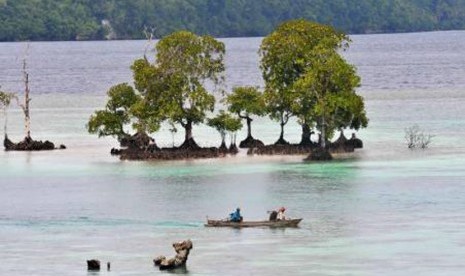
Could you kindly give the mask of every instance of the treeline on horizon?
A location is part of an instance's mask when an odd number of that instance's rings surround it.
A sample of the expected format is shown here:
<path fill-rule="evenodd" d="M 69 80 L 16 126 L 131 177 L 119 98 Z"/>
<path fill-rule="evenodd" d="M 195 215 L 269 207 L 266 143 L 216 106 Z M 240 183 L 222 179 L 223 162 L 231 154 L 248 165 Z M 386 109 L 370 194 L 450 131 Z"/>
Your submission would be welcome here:
<path fill-rule="evenodd" d="M 148 29 L 158 38 L 178 30 L 186 30 L 201 34 L 207 34 L 218 37 L 266 36 L 280 23 L 289 19 L 301 18 L 333 26 L 347 33 L 381 33 L 465 29 L 465 0 L 289 0 L 129 0 L 0 0 L 0 41 L 22 41 L 27 40 L 38 41 L 73 40 L 130 39 L 145 39 L 144 29 Z"/>

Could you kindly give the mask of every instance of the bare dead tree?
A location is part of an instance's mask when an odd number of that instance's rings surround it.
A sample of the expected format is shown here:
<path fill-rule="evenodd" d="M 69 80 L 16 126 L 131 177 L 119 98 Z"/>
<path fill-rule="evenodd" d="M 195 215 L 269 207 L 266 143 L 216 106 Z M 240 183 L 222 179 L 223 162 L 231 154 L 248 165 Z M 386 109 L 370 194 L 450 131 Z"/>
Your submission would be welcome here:
<path fill-rule="evenodd" d="M 410 149 L 418 148 L 425 149 L 430 145 L 434 136 L 435 135 L 425 134 L 420 128 L 417 124 L 414 125 L 405 129 L 405 135 L 404 137 L 407 143 L 407 147 Z"/>
<path fill-rule="evenodd" d="M 154 34 L 155 28 L 153 27 L 148 28 L 150 27 L 145 26 L 143 31 L 147 41 L 146 44 L 144 51 L 144 59 L 147 60 L 147 52 L 148 52 L 150 47 L 151 47 L 154 36 Z"/>
<path fill-rule="evenodd" d="M 27 54 L 23 61 L 23 76 L 24 78 L 25 90 L 24 105 L 21 105 L 22 108 L 25 116 L 25 126 L 26 138 L 30 139 L 30 127 L 31 123 L 30 118 L 30 113 L 29 104 L 31 100 L 29 96 L 30 92 L 29 85 L 29 75 L 27 71 L 27 61 L 26 63 Z"/>
<path fill-rule="evenodd" d="M 23 112 L 25 117 L 25 138 L 27 139 L 31 139 L 30 130 L 31 126 L 30 113 L 29 104 L 31 100 L 29 96 L 30 92 L 29 85 L 29 75 L 27 71 L 27 60 L 29 52 L 29 45 L 28 43 L 26 49 L 25 54 L 23 60 L 23 80 L 25 85 L 24 102 L 25 103 L 20 103 L 19 98 L 15 97 L 16 100 Z"/>

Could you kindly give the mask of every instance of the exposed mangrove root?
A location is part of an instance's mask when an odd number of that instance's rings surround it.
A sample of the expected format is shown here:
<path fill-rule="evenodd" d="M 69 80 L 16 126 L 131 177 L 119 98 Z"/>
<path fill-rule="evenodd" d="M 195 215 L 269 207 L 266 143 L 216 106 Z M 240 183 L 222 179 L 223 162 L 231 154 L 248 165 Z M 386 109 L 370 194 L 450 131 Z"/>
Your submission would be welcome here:
<path fill-rule="evenodd" d="M 195 150 L 200 149 L 200 148 L 193 138 L 191 138 L 189 139 L 184 141 L 182 145 L 178 148 L 182 149 Z"/>
<path fill-rule="evenodd" d="M 234 143 L 232 144 L 231 144 L 228 150 L 228 153 L 232 155 L 236 155 L 239 151 L 239 150 L 236 144 Z"/>
<path fill-rule="evenodd" d="M 248 136 L 245 140 L 241 141 L 239 145 L 239 148 L 253 148 L 260 147 L 264 146 L 264 143 L 261 141 L 257 139 L 255 139 L 251 136 Z"/>
<path fill-rule="evenodd" d="M 273 144 L 276 145 L 290 145 L 290 143 L 283 138 L 281 137 Z"/>
<path fill-rule="evenodd" d="M 316 148 L 314 148 L 306 159 L 303 160 L 308 161 L 328 161 L 333 159 L 333 158 L 329 150 L 328 149 L 324 149 L 320 147 Z"/>
<path fill-rule="evenodd" d="M 112 149 L 112 154 L 120 155 L 120 159 L 125 160 L 174 160 L 193 159 L 212 158 L 216 158 L 225 156 L 225 153 L 221 153 L 218 148 L 214 147 L 209 148 L 199 148 L 195 150 L 178 148 L 163 148 L 159 150 L 153 151 L 146 150 L 130 149 L 132 148 L 117 150 L 119 149 Z"/>
<path fill-rule="evenodd" d="M 311 150 L 314 147 L 308 146 L 302 146 L 298 144 L 292 144 L 278 145 L 274 144 L 272 145 L 267 145 L 262 147 L 254 148 L 250 148 L 247 153 L 249 155 L 255 155 L 253 154 L 262 155 L 298 155 L 309 154 Z"/>

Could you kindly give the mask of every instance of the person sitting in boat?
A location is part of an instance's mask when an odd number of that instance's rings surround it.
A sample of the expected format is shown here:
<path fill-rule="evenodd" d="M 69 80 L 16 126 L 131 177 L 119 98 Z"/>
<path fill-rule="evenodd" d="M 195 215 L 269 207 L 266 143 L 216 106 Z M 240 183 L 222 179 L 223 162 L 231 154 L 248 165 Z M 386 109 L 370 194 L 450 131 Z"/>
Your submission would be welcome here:
<path fill-rule="evenodd" d="M 230 216 L 230 221 L 235 222 L 240 222 L 244 219 L 243 218 L 240 213 L 240 208 L 238 207 L 235 212 L 231 213 Z"/>
<path fill-rule="evenodd" d="M 274 210 L 272 211 L 267 211 L 270 213 L 269 220 L 272 221 L 276 221 L 277 219 L 278 211 Z"/>
<path fill-rule="evenodd" d="M 277 216 L 277 220 L 284 220 L 286 219 L 284 213 L 286 209 L 284 208 L 286 207 L 281 207 L 278 211 Z"/>

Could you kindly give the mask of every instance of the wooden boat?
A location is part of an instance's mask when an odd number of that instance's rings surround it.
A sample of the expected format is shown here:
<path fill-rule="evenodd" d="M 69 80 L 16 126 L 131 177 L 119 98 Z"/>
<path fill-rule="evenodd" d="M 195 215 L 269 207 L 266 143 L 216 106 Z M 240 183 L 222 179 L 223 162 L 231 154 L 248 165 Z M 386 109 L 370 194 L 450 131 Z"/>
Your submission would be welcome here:
<path fill-rule="evenodd" d="M 291 219 L 271 221 L 270 220 L 260 221 L 250 221 L 234 222 L 226 220 L 215 220 L 207 219 L 207 224 L 204 226 L 211 227 L 231 227 L 235 228 L 252 227 L 271 227 L 275 228 L 288 227 L 297 227 L 300 222 L 303 219 L 301 218 L 297 219 Z"/>

